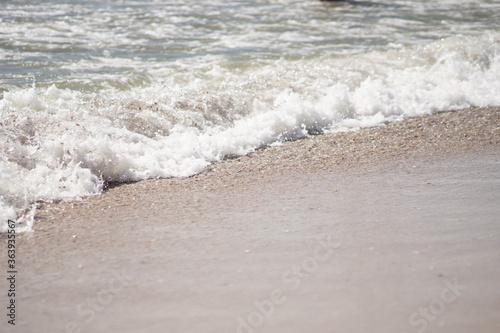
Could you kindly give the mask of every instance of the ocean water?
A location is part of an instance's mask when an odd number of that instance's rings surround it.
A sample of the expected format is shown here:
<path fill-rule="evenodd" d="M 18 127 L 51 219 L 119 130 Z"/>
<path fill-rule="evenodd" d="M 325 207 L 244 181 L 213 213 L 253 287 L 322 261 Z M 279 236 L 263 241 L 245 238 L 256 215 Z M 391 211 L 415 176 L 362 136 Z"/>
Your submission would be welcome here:
<path fill-rule="evenodd" d="M 398 119 L 473 106 L 500 106 L 500 1 L 426 0 L 419 1 L 389 0 L 326 2 L 315 0 L 207 0 L 81 1 L 12 0 L 0 2 L 0 230 L 5 230 L 7 218 L 16 220 L 22 229 L 29 230 L 33 222 L 34 208 L 39 202 L 74 198 L 101 193 L 104 183 L 134 181 L 148 178 L 186 176 L 203 171 L 206 166 L 226 157 L 247 154 L 260 147 L 324 132 L 358 128 Z"/>

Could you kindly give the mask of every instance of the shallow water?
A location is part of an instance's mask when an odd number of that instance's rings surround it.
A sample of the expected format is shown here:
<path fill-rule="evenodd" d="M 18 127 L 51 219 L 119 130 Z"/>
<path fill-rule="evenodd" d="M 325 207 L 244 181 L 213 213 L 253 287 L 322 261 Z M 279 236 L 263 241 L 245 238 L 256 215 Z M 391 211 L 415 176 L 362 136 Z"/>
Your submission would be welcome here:
<path fill-rule="evenodd" d="M 33 212 L 19 216 L 39 200 L 47 201 L 100 193 L 104 181 L 128 181 L 156 177 L 186 176 L 201 171 L 209 164 L 230 155 L 246 154 L 264 145 L 327 131 L 376 125 L 384 121 L 472 106 L 500 105 L 500 5 L 495 1 L 363 1 L 327 3 L 319 1 L 163 1 L 2 1 L 0 8 L 0 157 L 0 223 L 11 217 L 30 225 Z"/>

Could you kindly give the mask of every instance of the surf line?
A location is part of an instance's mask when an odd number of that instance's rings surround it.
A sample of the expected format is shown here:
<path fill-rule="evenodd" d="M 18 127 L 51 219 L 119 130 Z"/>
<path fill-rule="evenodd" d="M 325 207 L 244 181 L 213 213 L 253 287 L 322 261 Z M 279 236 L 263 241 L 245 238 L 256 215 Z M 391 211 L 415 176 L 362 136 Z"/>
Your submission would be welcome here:
<path fill-rule="evenodd" d="M 15 228 L 16 224 L 13 220 L 8 220 L 7 243 L 7 271 L 8 288 L 7 294 L 8 298 L 7 315 L 9 319 L 7 322 L 12 325 L 15 325 L 16 315 L 16 278 L 17 274 L 16 261 L 16 233 Z"/>

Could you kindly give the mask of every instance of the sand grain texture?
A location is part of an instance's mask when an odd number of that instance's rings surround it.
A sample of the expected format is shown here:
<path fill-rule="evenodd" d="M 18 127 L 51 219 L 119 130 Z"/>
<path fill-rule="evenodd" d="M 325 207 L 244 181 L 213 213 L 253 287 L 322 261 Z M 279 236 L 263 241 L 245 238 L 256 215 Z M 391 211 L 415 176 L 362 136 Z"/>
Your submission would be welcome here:
<path fill-rule="evenodd" d="M 101 195 L 76 201 L 47 205 L 38 211 L 34 231 L 18 237 L 20 266 L 18 332 L 48 331 L 63 332 L 70 322 L 83 332 L 109 331 L 132 332 L 412 332 L 500 332 L 500 294 L 497 285 L 500 274 L 499 139 L 500 112 L 497 107 L 441 113 L 350 132 L 321 135 L 260 150 L 252 154 L 214 164 L 204 173 L 184 179 L 150 180 L 113 187 Z M 128 278 L 117 293 L 105 294 L 121 272 Z M 93 308 L 86 302 L 100 295 L 113 295 Z M 273 299 L 279 301 L 261 311 L 258 307 Z M 450 284 L 461 286 L 455 294 L 450 293 Z M 430 311 L 427 317 L 420 310 Z"/>

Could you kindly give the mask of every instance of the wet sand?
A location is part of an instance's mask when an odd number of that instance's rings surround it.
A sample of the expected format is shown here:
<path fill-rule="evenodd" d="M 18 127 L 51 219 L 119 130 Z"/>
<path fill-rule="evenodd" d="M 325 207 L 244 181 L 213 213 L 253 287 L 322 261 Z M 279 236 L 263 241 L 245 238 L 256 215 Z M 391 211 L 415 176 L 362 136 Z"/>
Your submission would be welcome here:
<path fill-rule="evenodd" d="M 500 108 L 486 108 L 444 113 L 351 132 L 322 135 L 261 150 L 247 156 L 224 161 L 212 166 L 204 173 L 185 179 L 150 180 L 111 188 L 101 195 L 77 201 L 47 205 L 38 211 L 34 232 L 18 236 L 18 302 L 16 327 L 7 327 L 5 316 L 0 325 L 1 331 L 24 332 L 444 332 L 500 332 L 500 292 L 497 285 L 500 272 Z M 0 290 L 7 290 L 7 282 L 2 278 Z"/>

